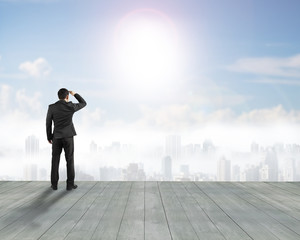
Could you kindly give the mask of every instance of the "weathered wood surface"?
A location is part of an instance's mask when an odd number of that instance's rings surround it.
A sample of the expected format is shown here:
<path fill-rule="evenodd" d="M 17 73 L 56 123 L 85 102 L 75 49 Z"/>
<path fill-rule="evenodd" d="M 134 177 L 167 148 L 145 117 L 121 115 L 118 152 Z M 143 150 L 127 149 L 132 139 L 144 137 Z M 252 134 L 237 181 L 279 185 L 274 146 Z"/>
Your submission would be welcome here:
<path fill-rule="evenodd" d="M 192 240 L 203 239 L 207 240 L 264 239 L 300 239 L 300 183 L 296 182 L 195 182 L 78 182 L 78 189 L 66 192 L 64 184 L 59 185 L 59 190 L 53 191 L 50 187 L 49 182 L 7 182 L 1 181 L 0 186 L 0 240 L 21 239 L 44 239 L 62 239 L 73 240 L 80 239 L 157 240 Z"/>

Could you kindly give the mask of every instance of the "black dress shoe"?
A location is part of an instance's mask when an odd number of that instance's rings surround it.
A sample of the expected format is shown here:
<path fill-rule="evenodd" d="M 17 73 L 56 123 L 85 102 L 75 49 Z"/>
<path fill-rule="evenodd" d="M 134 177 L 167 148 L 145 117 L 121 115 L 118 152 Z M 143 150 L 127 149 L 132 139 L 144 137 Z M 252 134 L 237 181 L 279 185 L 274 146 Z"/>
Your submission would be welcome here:
<path fill-rule="evenodd" d="M 71 185 L 73 186 L 68 186 L 67 185 L 66 190 L 70 191 L 69 190 L 75 189 L 79 186 L 75 185 Z"/>
<path fill-rule="evenodd" d="M 57 186 L 53 185 L 51 185 L 51 187 L 53 190 L 57 190 Z"/>

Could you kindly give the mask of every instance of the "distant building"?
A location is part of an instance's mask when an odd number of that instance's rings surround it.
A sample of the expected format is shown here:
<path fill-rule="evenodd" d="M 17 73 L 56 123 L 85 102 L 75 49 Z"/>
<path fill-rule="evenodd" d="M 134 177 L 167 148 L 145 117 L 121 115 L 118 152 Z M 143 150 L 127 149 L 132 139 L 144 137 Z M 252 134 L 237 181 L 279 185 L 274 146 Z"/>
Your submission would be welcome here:
<path fill-rule="evenodd" d="M 223 157 L 222 156 L 218 162 L 217 177 L 218 181 L 230 181 L 231 179 L 231 161 L 226 159 L 224 156 Z"/>
<path fill-rule="evenodd" d="M 130 163 L 127 168 L 123 170 L 123 180 L 128 181 L 145 181 L 146 179 L 146 175 L 143 169 L 139 169 L 139 165 L 136 163 Z"/>
<path fill-rule="evenodd" d="M 38 180 L 40 180 L 44 181 L 49 179 L 49 177 L 47 175 L 47 170 L 45 168 L 41 168 L 40 170 L 39 168 L 39 175 Z"/>
<path fill-rule="evenodd" d="M 241 177 L 240 180 L 243 181 L 259 181 L 260 177 L 259 172 L 259 166 L 252 166 L 250 167 L 249 167 L 244 171 L 241 173 Z"/>
<path fill-rule="evenodd" d="M 296 168 L 295 159 L 292 157 L 290 157 L 285 160 L 285 164 L 283 172 L 283 180 L 286 181 L 295 181 L 296 179 Z"/>
<path fill-rule="evenodd" d="M 34 181 L 38 180 L 38 175 L 37 177 L 38 169 L 37 164 L 32 164 L 29 163 L 25 164 L 25 165 L 23 169 L 24 171 L 23 175 L 24 173 L 24 180 L 27 181 Z"/>
<path fill-rule="evenodd" d="M 194 153 L 194 146 L 193 144 L 189 144 L 185 146 L 181 149 L 183 149 L 182 153 L 183 159 L 191 159 L 193 157 Z"/>
<path fill-rule="evenodd" d="M 238 165 L 234 165 L 232 168 L 232 173 L 231 180 L 234 181 L 240 181 L 240 167 Z"/>
<path fill-rule="evenodd" d="M 90 145 L 90 153 L 97 153 L 98 148 L 96 143 L 93 141 L 92 141 Z"/>
<path fill-rule="evenodd" d="M 285 151 L 284 144 L 282 143 L 276 143 L 275 145 L 274 143 L 273 150 L 274 151 L 278 154 L 279 153 L 284 153 Z"/>
<path fill-rule="evenodd" d="M 198 157 L 201 153 L 202 149 L 201 148 L 201 144 L 195 144 L 194 147 L 194 154 Z"/>
<path fill-rule="evenodd" d="M 251 153 L 258 153 L 259 151 L 259 144 L 258 144 L 254 142 L 251 144 Z"/>
<path fill-rule="evenodd" d="M 122 171 L 119 167 L 118 169 L 113 167 L 101 167 L 99 171 L 100 171 L 100 181 L 107 181 L 122 180 L 121 174 L 122 176 Z"/>
<path fill-rule="evenodd" d="M 205 173 L 197 172 L 199 173 L 195 173 L 192 178 L 191 180 L 194 181 L 214 181 L 216 180 L 214 175 L 212 175 Z"/>
<path fill-rule="evenodd" d="M 166 155 L 171 157 L 174 162 L 179 162 L 177 161 L 181 159 L 181 147 L 182 149 L 181 142 L 181 137 L 177 135 L 170 135 L 166 137 L 165 148 L 165 153 Z"/>
<path fill-rule="evenodd" d="M 260 181 L 269 181 L 270 175 L 269 177 L 270 170 L 268 165 L 266 164 L 264 164 L 259 170 L 259 177 Z"/>
<path fill-rule="evenodd" d="M 28 136 L 25 141 L 25 148 L 26 160 L 30 162 L 37 160 L 39 153 L 39 139 L 32 135 L 33 136 Z"/>
<path fill-rule="evenodd" d="M 182 177 L 187 177 L 185 178 L 189 177 L 190 174 L 189 169 L 189 165 L 180 165 L 180 173 L 184 176 Z"/>
<path fill-rule="evenodd" d="M 295 179 L 296 181 L 300 181 L 300 161 L 299 157 L 298 157 L 295 162 L 295 175 L 296 175 Z"/>
<path fill-rule="evenodd" d="M 39 155 L 39 139 L 33 135 L 29 136 L 28 136 L 25 141 L 25 162 L 23 166 L 23 179 L 28 181 L 33 180 L 38 180 L 38 170 L 36 162 L 40 159 L 38 159 Z"/>
<path fill-rule="evenodd" d="M 206 153 L 210 153 L 215 152 L 215 148 L 211 140 L 205 140 L 203 143 L 203 152 Z"/>
<path fill-rule="evenodd" d="M 121 150 L 121 143 L 119 142 L 112 142 L 111 148 L 113 152 L 120 152 Z"/>
<path fill-rule="evenodd" d="M 263 165 L 263 168 L 265 168 L 261 171 L 266 171 L 264 170 L 268 169 L 268 173 L 264 176 L 268 175 L 268 179 L 264 179 L 264 181 L 278 181 L 278 161 L 276 152 L 272 149 L 271 148 L 267 150 L 265 158 Z M 267 165 L 267 169 L 266 167 Z"/>
<path fill-rule="evenodd" d="M 172 176 L 172 158 L 169 156 L 165 156 L 162 160 L 162 173 L 164 180 L 171 181 L 173 177 Z"/>
<path fill-rule="evenodd" d="M 180 170 L 179 174 L 178 174 L 174 176 L 173 177 L 174 181 L 191 181 L 191 177 L 189 171 L 189 166 L 187 165 L 180 165 L 180 169 L 178 170 Z"/>

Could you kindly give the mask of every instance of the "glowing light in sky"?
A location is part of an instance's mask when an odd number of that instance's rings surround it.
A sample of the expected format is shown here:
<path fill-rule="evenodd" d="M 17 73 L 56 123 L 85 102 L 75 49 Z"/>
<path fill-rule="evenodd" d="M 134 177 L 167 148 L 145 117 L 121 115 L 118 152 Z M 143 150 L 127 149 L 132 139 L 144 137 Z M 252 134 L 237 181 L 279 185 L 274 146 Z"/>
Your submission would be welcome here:
<path fill-rule="evenodd" d="M 126 79 L 126 82 L 139 88 L 156 88 L 159 86 L 168 85 L 172 79 L 174 79 L 180 68 L 179 59 L 179 51 L 178 36 L 175 25 L 167 15 L 155 9 L 139 9 L 129 13 L 121 19 L 116 29 L 115 36 L 115 46 L 118 68 L 123 78 Z"/>

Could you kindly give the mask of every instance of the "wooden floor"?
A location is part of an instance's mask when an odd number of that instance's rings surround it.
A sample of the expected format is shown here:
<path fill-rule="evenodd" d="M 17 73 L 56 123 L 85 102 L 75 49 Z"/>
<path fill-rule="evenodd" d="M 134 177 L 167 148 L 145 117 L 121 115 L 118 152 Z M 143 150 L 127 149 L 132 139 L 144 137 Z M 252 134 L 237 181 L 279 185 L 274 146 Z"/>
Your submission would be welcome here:
<path fill-rule="evenodd" d="M 254 239 L 300 239 L 300 183 L 274 183 L 252 182 L 237 183 L 223 182 L 78 182 L 78 189 L 70 191 L 65 191 L 65 185 L 61 182 L 57 191 L 53 191 L 50 187 L 49 182 L 0 182 L 0 239 L 49 239 L 53 240 L 62 239 L 74 240 L 79 239 L 140 239 L 155 240 L 184 239 L 193 240 L 199 239 L 210 240 L 227 239 L 231 240 Z"/>

